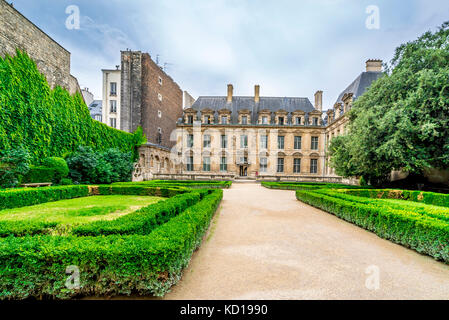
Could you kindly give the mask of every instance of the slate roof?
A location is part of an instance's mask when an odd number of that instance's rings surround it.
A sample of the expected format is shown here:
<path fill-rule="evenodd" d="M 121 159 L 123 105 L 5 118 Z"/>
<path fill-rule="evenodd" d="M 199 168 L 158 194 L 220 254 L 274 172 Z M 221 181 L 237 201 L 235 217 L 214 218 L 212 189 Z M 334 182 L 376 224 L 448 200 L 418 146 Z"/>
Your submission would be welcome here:
<path fill-rule="evenodd" d="M 258 118 L 259 111 L 266 110 L 273 112 L 284 110 L 290 113 L 296 111 L 301 110 L 305 112 L 306 114 L 315 110 L 314 107 L 308 98 L 294 97 L 260 97 L 259 103 L 255 103 L 253 96 L 234 96 L 232 103 L 227 103 L 227 96 L 204 96 L 198 98 L 192 107 L 199 115 L 202 110 L 209 109 L 213 110 L 215 113 L 216 121 L 218 116 L 218 110 L 227 109 L 231 111 L 231 123 L 234 124 L 238 123 L 238 114 L 240 110 L 247 110 L 251 111 L 252 123 L 256 123 Z"/>
<path fill-rule="evenodd" d="M 353 101 L 354 101 L 363 94 L 374 81 L 380 78 L 384 74 L 381 72 L 368 71 L 370 72 L 364 72 L 359 75 L 339 96 L 336 103 L 343 103 L 342 99 L 345 93 L 353 93 Z"/>
<path fill-rule="evenodd" d="M 102 115 L 102 100 L 95 100 L 89 105 L 88 109 L 89 107 L 90 114 L 92 118 L 95 118 L 95 115 Z"/>

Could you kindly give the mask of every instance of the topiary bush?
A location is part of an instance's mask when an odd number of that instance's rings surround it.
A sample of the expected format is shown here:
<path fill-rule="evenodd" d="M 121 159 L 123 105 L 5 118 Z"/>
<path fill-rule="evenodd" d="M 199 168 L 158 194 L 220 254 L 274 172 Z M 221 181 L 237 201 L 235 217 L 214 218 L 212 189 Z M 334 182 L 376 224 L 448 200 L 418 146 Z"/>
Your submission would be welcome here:
<path fill-rule="evenodd" d="M 20 182 L 24 184 L 35 183 L 44 183 L 53 182 L 55 181 L 56 171 L 54 168 L 51 168 L 43 166 L 37 166 L 31 165 L 30 168 L 29 172 L 25 175 L 24 174 L 22 181 Z"/>
<path fill-rule="evenodd" d="M 67 177 L 69 173 L 69 169 L 67 164 L 65 160 L 63 158 L 55 157 L 50 157 L 43 160 L 42 163 L 43 166 L 48 168 L 52 168 L 55 172 L 54 179 L 52 180 L 53 182 L 58 184 L 60 183 L 62 179 Z"/>

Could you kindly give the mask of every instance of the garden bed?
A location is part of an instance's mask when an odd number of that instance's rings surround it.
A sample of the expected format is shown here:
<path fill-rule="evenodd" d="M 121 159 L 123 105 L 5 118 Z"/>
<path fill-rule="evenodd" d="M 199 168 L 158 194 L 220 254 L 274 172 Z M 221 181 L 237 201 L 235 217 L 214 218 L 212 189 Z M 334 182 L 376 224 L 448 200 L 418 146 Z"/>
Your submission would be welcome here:
<path fill-rule="evenodd" d="M 436 259 L 449 263 L 449 209 L 447 205 L 447 195 L 416 191 L 390 190 L 362 190 L 328 189 L 317 189 L 313 190 L 296 190 L 296 199 L 333 214 L 345 220 L 375 233 L 381 237 L 428 255 Z"/>
<path fill-rule="evenodd" d="M 9 237 L 0 239 L 0 299 L 18 299 L 35 298 L 64 299 L 87 296 L 140 295 L 164 295 L 180 278 L 183 270 L 188 264 L 192 254 L 199 246 L 213 216 L 222 198 L 223 190 L 192 190 L 184 188 L 133 186 L 112 186 L 80 187 L 85 193 L 95 195 L 92 199 L 120 194 L 136 196 L 164 196 L 170 199 L 145 206 L 137 210 L 111 220 L 89 221 L 74 228 L 70 233 L 63 235 L 48 235 L 41 224 L 56 222 L 29 221 L 19 226 L 17 221 L 0 221 L 0 226 L 10 231 Z M 69 267 L 79 269 L 79 286 L 69 288 L 66 284 L 68 276 L 65 271 Z M 50 202 L 47 206 L 56 206 L 59 202 Z M 38 198 L 44 202 L 42 196 Z"/>

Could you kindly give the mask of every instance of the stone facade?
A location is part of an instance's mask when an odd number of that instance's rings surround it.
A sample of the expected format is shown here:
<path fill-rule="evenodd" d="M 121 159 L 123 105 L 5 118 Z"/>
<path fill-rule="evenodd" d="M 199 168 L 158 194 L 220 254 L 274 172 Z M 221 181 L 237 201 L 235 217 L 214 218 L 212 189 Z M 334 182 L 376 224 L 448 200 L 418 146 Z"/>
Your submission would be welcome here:
<path fill-rule="evenodd" d="M 102 104 L 102 122 L 114 128 L 122 129 L 121 124 L 121 71 L 118 65 L 115 70 L 111 69 L 102 69 L 103 76 L 102 97 L 103 97 Z"/>
<path fill-rule="evenodd" d="M 141 125 L 149 143 L 160 145 L 164 147 L 170 147 L 174 145 L 174 141 L 171 141 L 171 134 L 176 128 L 177 119 L 182 116 L 183 97 L 183 93 L 176 82 L 161 69 L 151 58 L 149 54 L 138 51 L 123 51 L 121 54 L 121 60 L 122 66 L 121 70 L 120 121 L 120 129 L 131 133 Z"/>
<path fill-rule="evenodd" d="M 181 166 L 176 154 L 171 153 L 171 149 L 148 143 L 139 148 L 139 162 L 135 164 L 133 176 L 133 181 L 143 181 L 155 179 L 159 175 L 166 174 L 173 175 L 181 172 Z"/>
<path fill-rule="evenodd" d="M 81 92 L 77 79 L 70 74 L 70 53 L 40 29 L 4 0 L 0 0 L 0 56 L 11 55 L 15 55 L 17 48 L 25 51 L 36 63 L 38 68 L 45 76 L 52 89 L 57 85 L 67 89 L 70 93 Z"/>

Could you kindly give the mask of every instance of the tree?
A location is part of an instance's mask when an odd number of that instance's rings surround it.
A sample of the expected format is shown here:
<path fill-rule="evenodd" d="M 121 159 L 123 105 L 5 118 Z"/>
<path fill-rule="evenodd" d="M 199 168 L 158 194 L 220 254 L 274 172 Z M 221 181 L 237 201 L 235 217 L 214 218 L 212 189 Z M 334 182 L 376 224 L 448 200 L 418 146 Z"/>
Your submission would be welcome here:
<path fill-rule="evenodd" d="M 349 113 L 349 133 L 346 138 L 332 140 L 330 147 L 331 164 L 342 176 L 363 176 L 372 183 L 378 184 L 386 180 L 392 170 L 403 169 L 415 174 L 421 174 L 428 168 L 445 169 L 449 167 L 449 22 L 445 22 L 435 33 L 427 32 L 416 40 L 397 47 L 394 58 L 388 66 L 385 75 L 375 82 L 371 86 L 363 95 L 356 100 L 352 109 Z"/>

